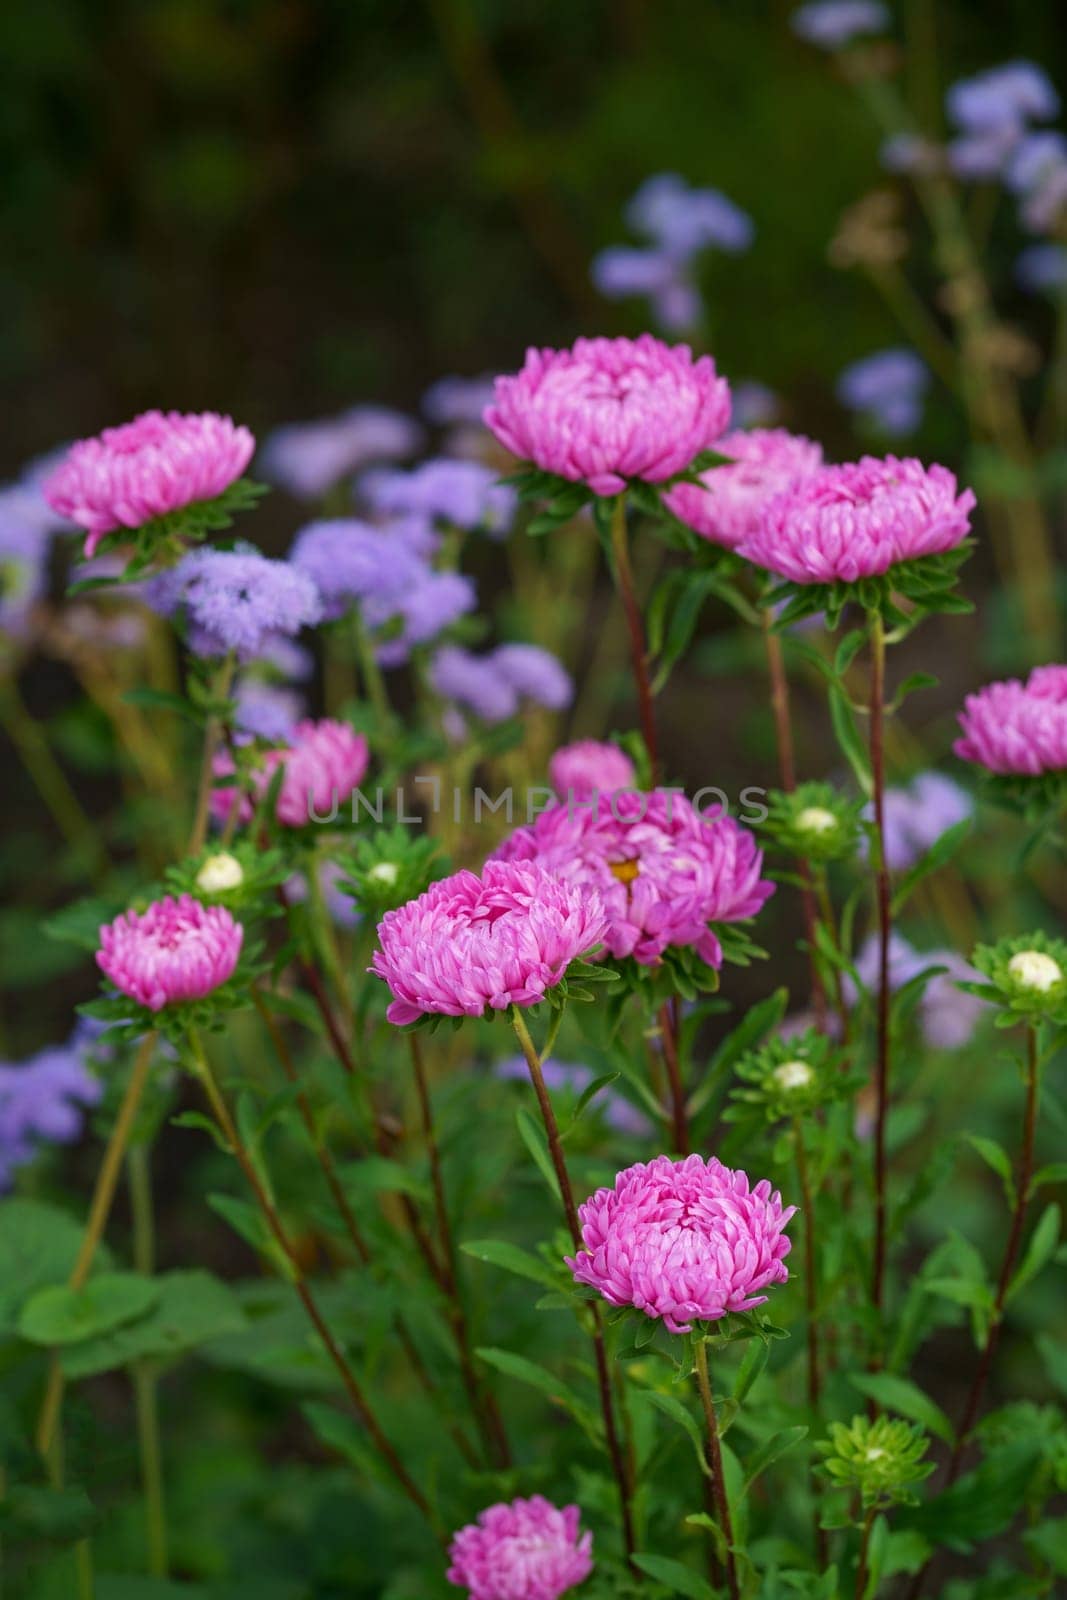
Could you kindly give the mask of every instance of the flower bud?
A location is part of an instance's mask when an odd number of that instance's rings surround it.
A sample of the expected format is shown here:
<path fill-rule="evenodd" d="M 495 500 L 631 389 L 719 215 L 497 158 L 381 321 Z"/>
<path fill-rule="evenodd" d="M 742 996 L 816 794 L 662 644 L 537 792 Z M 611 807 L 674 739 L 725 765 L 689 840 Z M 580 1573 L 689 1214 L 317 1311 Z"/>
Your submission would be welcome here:
<path fill-rule="evenodd" d="M 220 852 L 207 858 L 197 874 L 195 881 L 196 887 L 206 894 L 219 894 L 240 887 L 244 880 L 244 871 L 236 856 L 227 852 Z"/>

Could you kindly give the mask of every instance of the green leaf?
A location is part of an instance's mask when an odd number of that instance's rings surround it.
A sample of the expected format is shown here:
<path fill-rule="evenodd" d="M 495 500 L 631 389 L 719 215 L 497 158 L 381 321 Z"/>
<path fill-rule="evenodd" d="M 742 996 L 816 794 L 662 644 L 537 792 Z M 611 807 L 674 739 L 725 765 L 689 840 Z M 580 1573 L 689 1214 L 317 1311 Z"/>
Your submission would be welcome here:
<path fill-rule="evenodd" d="M 882 1372 L 866 1374 L 852 1374 L 849 1379 L 853 1387 L 879 1405 L 921 1425 L 947 1443 L 953 1444 L 955 1436 L 953 1425 L 942 1409 L 910 1380 L 895 1374 Z"/>
<path fill-rule="evenodd" d="M 19 1311 L 36 1290 L 65 1281 L 69 1278 L 81 1245 L 83 1224 L 58 1207 L 30 1199 L 10 1198 L 0 1202 L 0 1332 L 13 1335 Z M 97 1254 L 97 1265 L 104 1270 L 108 1270 L 112 1257 L 105 1244 Z"/>
<path fill-rule="evenodd" d="M 1034 1194 L 1041 1187 L 1045 1185 L 1057 1185 L 1067 1182 L 1067 1162 L 1055 1162 L 1042 1167 L 1035 1173 L 1030 1185 L 1030 1195 Z"/>
<path fill-rule="evenodd" d="M 566 1410 L 572 1415 L 584 1422 L 588 1420 L 588 1412 L 576 1394 L 552 1372 L 532 1361 L 509 1351 L 492 1348 L 478 1348 L 474 1352 L 479 1359 L 503 1373 L 540 1391 L 553 1404 Z"/>
<path fill-rule="evenodd" d="M 1061 1216 L 1058 1204 L 1052 1203 L 1043 1212 L 1032 1235 L 1021 1265 L 1010 1283 L 1005 1299 L 1005 1304 L 1009 1303 L 1044 1267 L 1052 1257 L 1059 1240 Z"/>
<path fill-rule="evenodd" d="M 424 1198 L 427 1193 L 427 1186 L 399 1162 L 375 1154 L 366 1156 L 355 1162 L 347 1163 L 340 1167 L 339 1171 L 344 1187 L 356 1194 L 391 1193 L 406 1193 L 416 1198 Z"/>
<path fill-rule="evenodd" d="M 685 1404 L 674 1395 L 656 1390 L 650 1389 L 643 1391 L 645 1399 L 682 1428 L 688 1436 L 693 1446 L 701 1473 L 708 1474 L 709 1470 L 706 1461 L 704 1439 L 700 1426 Z"/>
<path fill-rule="evenodd" d="M 914 891 L 925 879 L 944 866 L 949 861 L 972 831 L 972 818 L 965 818 L 945 831 L 918 862 L 911 867 L 900 880 L 892 901 L 892 915 L 899 915 Z"/>
<path fill-rule="evenodd" d="M 559 1279 L 546 1264 L 517 1246 L 502 1240 L 465 1241 L 461 1246 L 462 1251 L 476 1259 L 496 1266 L 554 1290 L 559 1287 Z"/>
<path fill-rule="evenodd" d="M 621 1075 L 619 1071 L 613 1071 L 600 1076 L 590 1083 L 582 1093 L 577 1103 L 573 1117 L 567 1131 L 574 1127 L 579 1121 L 592 1100 L 603 1090 L 616 1081 Z"/>
<path fill-rule="evenodd" d="M 718 1600 L 717 1592 L 701 1575 L 674 1559 L 656 1554 L 634 1553 L 634 1562 L 643 1572 L 662 1584 L 673 1593 L 684 1596 L 689 1600 Z"/>
<path fill-rule="evenodd" d="M 849 763 L 863 793 L 869 797 L 872 792 L 872 781 L 868 750 L 858 728 L 852 707 L 846 695 L 839 687 L 831 685 L 828 696 L 834 733 L 839 746 Z"/>
<path fill-rule="evenodd" d="M 561 1197 L 557 1179 L 545 1135 L 524 1107 L 519 1107 L 516 1113 L 516 1122 L 521 1137 L 550 1190 L 561 1204 Z"/>
<path fill-rule="evenodd" d="M 1009 1206 L 1013 1206 L 1015 1199 L 1015 1189 L 1012 1163 L 1006 1151 L 995 1140 L 975 1134 L 965 1134 L 964 1137 L 992 1170 L 1001 1178 Z"/>
<path fill-rule="evenodd" d="M 26 1341 L 46 1347 L 71 1344 L 104 1333 L 142 1316 L 159 1300 L 159 1288 L 152 1279 L 133 1273 L 105 1273 L 94 1277 L 80 1290 L 58 1285 L 39 1290 L 25 1305 L 19 1318 L 18 1332 Z"/>
<path fill-rule="evenodd" d="M 85 1537 L 92 1529 L 96 1520 L 96 1512 L 84 1488 L 74 1486 L 62 1489 L 53 1489 L 34 1485 L 16 1484 L 9 1488 L 0 1501 L 0 1531 L 7 1537 L 27 1539 L 45 1539 L 59 1543 L 65 1543 Z"/>
<path fill-rule="evenodd" d="M 1027 1439 L 1010 1445 L 987 1456 L 978 1469 L 959 1480 L 955 1485 L 916 1508 L 895 1512 L 898 1526 L 917 1529 L 935 1544 L 944 1544 L 958 1550 L 967 1550 L 975 1543 L 994 1537 L 1010 1524 L 1024 1503 L 1041 1451 L 1039 1440 Z"/>
<path fill-rule="evenodd" d="M 1027 1531 L 1023 1536 L 1027 1549 L 1059 1576 L 1067 1576 L 1067 1516 L 1042 1522 Z"/>
<path fill-rule="evenodd" d="M 777 1432 L 764 1442 L 743 1465 L 745 1474 L 744 1489 L 746 1493 L 759 1476 L 776 1460 L 803 1440 L 808 1434 L 808 1426 L 796 1425 Z"/>
<path fill-rule="evenodd" d="M 67 1378 L 78 1379 L 120 1368 L 140 1359 L 168 1360 L 186 1355 L 212 1339 L 242 1330 L 247 1321 L 240 1303 L 230 1286 L 203 1270 L 181 1270 L 159 1275 L 153 1280 L 160 1294 L 154 1309 L 139 1320 L 101 1336 L 91 1338 L 63 1350 L 60 1363 Z"/>

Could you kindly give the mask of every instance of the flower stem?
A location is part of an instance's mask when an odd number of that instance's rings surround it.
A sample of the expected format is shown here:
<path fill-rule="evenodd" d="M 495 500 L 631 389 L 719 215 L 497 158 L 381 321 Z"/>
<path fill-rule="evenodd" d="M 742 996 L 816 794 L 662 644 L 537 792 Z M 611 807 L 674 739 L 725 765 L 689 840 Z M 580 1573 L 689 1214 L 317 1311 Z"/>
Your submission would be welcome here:
<path fill-rule="evenodd" d="M 868 1512 L 864 1522 L 856 1574 L 855 1595 L 855 1600 L 863 1600 L 864 1593 L 867 1585 L 869 1548 L 875 1520 L 877 1515 L 877 1506 L 872 1506 Z"/>
<path fill-rule="evenodd" d="M 148 1570 L 153 1577 L 168 1577 L 168 1546 L 156 1375 L 153 1362 L 139 1358 L 132 1366 L 147 1534 Z M 155 1237 L 149 1147 L 145 1142 L 132 1144 L 127 1159 L 128 1183 L 133 1224 L 133 1258 L 136 1271 L 146 1276 L 153 1274 L 155 1263 Z"/>
<path fill-rule="evenodd" d="M 77 1258 L 67 1281 L 67 1287 L 73 1291 L 82 1288 L 87 1280 L 107 1223 L 136 1114 L 143 1094 L 156 1041 L 155 1032 L 149 1032 L 141 1041 L 115 1124 L 112 1129 L 97 1178 Z M 48 1459 L 61 1407 L 64 1385 L 63 1373 L 57 1356 L 53 1354 L 44 1398 L 36 1429 L 36 1446 L 42 1457 Z"/>
<path fill-rule="evenodd" d="M 793 1122 L 795 1160 L 804 1221 L 805 1295 L 807 1330 L 807 1364 L 806 1375 L 807 1403 L 814 1420 L 817 1416 L 821 1398 L 821 1383 L 819 1333 L 819 1293 L 817 1261 L 815 1195 L 811 1180 L 801 1119 L 797 1116 Z M 825 1530 L 820 1526 L 818 1502 L 813 1478 L 813 1505 L 815 1547 L 821 1568 L 825 1569 L 827 1562 L 827 1543 Z"/>
<path fill-rule="evenodd" d="M 875 1232 L 873 1261 L 872 1300 L 876 1312 L 881 1312 L 884 1296 L 887 1230 L 886 1186 L 887 1182 L 886 1135 L 890 1086 L 890 1001 L 889 966 L 891 931 L 891 887 L 885 852 L 885 775 L 884 746 L 885 634 L 880 612 L 872 612 L 869 618 L 871 666 L 869 700 L 869 740 L 875 828 L 875 892 L 878 927 L 876 1102 L 874 1141 Z"/>
<path fill-rule="evenodd" d="M 29 711 L 22 699 L 13 673 L 5 673 L 0 678 L 0 718 L 25 768 L 58 828 L 74 852 L 83 859 L 90 877 L 99 882 L 106 876 L 109 864 L 93 826 L 54 755 L 42 728 Z"/>
<path fill-rule="evenodd" d="M 660 1008 L 658 1017 L 661 1046 L 670 1090 L 674 1149 L 679 1154 L 685 1156 L 690 1154 L 691 1144 L 685 1092 L 678 1052 L 678 1035 L 675 1003 L 667 1000 Z"/>
<path fill-rule="evenodd" d="M 203 846 L 207 835 L 210 801 L 214 778 L 214 759 L 225 728 L 219 716 L 210 716 L 206 724 L 200 771 L 192 825 L 186 855 L 195 855 Z M 234 674 L 235 663 L 232 652 L 221 665 L 213 689 L 218 699 L 224 699 L 229 693 Z"/>
<path fill-rule="evenodd" d="M 382 1458 L 406 1496 L 428 1522 L 442 1545 L 446 1543 L 436 1517 L 425 1497 L 408 1473 L 398 1453 L 388 1439 L 344 1353 L 325 1321 L 304 1273 L 299 1254 L 287 1234 L 272 1200 L 242 1139 L 198 1037 L 190 1031 L 189 1039 L 193 1050 L 197 1071 L 213 1114 L 224 1137 L 239 1165 L 265 1221 L 271 1237 L 284 1258 L 288 1275 L 309 1319 L 338 1375 L 353 1408 Z"/>
<path fill-rule="evenodd" d="M 618 1433 L 601 1315 L 599 1305 L 594 1302 L 590 1306 L 592 1325 L 591 1334 L 596 1362 L 599 1394 L 608 1451 L 619 1494 L 624 1546 L 627 1560 L 633 1571 L 634 1534 L 632 1508 L 632 1488 Z M 519 1007 L 511 1006 L 510 1016 L 517 1039 L 526 1061 L 540 1108 L 565 1215 L 575 1250 L 582 1249 L 582 1235 L 571 1182 L 564 1155 L 557 1122 L 544 1079 L 540 1058 Z"/>
<path fill-rule="evenodd" d="M 708 1445 L 707 1456 L 716 1511 L 716 1516 L 725 1546 L 725 1561 L 728 1591 L 731 1600 L 740 1600 L 740 1590 L 733 1544 L 733 1531 L 723 1467 L 720 1438 L 709 1374 L 706 1339 L 698 1334 L 694 1341 L 694 1351 L 697 1383 L 705 1418 Z"/>
<path fill-rule="evenodd" d="M 479 1384 L 474 1365 L 469 1327 L 460 1289 L 454 1241 L 449 1217 L 438 1143 L 421 1044 L 416 1033 L 408 1035 L 424 1140 L 429 1158 L 438 1234 L 447 1277 L 448 1312 L 457 1348 L 463 1381 L 473 1413 L 481 1426 L 489 1453 L 504 1468 L 511 1466 L 511 1452 L 502 1417 L 493 1396 Z"/>
<path fill-rule="evenodd" d="M 625 496 L 621 494 L 615 499 L 611 516 L 611 539 L 616 583 L 623 606 L 630 638 L 631 662 L 637 696 L 641 729 L 649 759 L 653 786 L 661 779 L 657 732 L 651 686 L 648 671 L 648 655 L 641 612 L 637 600 L 627 534 Z"/>

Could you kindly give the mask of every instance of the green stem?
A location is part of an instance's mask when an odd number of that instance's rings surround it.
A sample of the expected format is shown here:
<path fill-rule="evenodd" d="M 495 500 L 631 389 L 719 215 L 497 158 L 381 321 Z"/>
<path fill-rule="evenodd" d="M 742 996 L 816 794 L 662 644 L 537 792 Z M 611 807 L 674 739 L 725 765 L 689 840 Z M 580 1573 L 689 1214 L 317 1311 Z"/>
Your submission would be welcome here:
<path fill-rule="evenodd" d="M 210 801 L 214 780 L 214 759 L 223 735 L 224 725 L 222 717 L 210 716 L 205 726 L 204 743 L 192 824 L 186 854 L 195 856 L 202 848 L 206 839 L 210 810 Z M 220 666 L 212 692 L 217 698 L 224 699 L 229 693 L 234 674 L 235 660 L 231 652 Z"/>
<path fill-rule="evenodd" d="M 725 1564 L 730 1600 L 740 1600 L 740 1590 L 734 1550 L 732 1523 L 724 1473 L 719 1430 L 714 1404 L 707 1358 L 707 1340 L 698 1333 L 694 1341 L 694 1352 L 697 1383 L 705 1419 L 708 1447 L 707 1456 L 718 1523 L 725 1546 Z"/>
<path fill-rule="evenodd" d="M 876 1091 L 874 1147 L 875 1233 L 873 1258 L 872 1301 L 876 1312 L 881 1312 L 884 1296 L 887 1238 L 887 1152 L 886 1135 L 890 1090 L 890 995 L 891 887 L 885 852 L 885 773 L 884 750 L 885 684 L 885 636 L 881 613 L 871 612 L 869 619 L 871 666 L 869 700 L 869 740 L 875 828 L 874 869 L 878 934 Z"/>
<path fill-rule="evenodd" d="M 65 774 L 53 754 L 45 734 L 22 700 L 14 674 L 6 672 L 0 679 L 0 718 L 25 768 L 53 819 L 71 848 L 85 861 L 90 876 L 98 882 L 106 876 L 109 864 L 92 823 L 82 808 Z"/>
<path fill-rule="evenodd" d="M 374 713 L 377 728 L 382 745 L 386 750 L 392 744 L 393 718 L 383 674 L 371 640 L 358 613 L 353 612 L 353 633 L 359 667 L 365 691 Z"/>
<path fill-rule="evenodd" d="M 814 1422 L 818 1419 L 821 1396 L 821 1381 L 819 1335 L 819 1295 L 816 1233 L 815 1191 L 811 1181 L 802 1121 L 797 1116 L 793 1121 L 794 1147 L 799 1191 L 803 1213 L 805 1298 L 807 1329 L 807 1358 L 806 1379 L 808 1407 Z M 818 1500 L 813 1479 L 813 1507 L 815 1548 L 820 1567 L 823 1571 L 827 1564 L 827 1546 L 825 1530 L 820 1525 Z"/>
<path fill-rule="evenodd" d="M 637 599 L 627 533 L 625 496 L 620 494 L 613 504 L 611 518 L 611 540 L 615 578 L 625 615 L 630 638 L 631 662 L 637 698 L 642 735 L 649 757 L 653 788 L 661 778 L 657 733 L 652 693 L 648 670 L 648 655 L 641 612 Z"/>
<path fill-rule="evenodd" d="M 855 1591 L 855 1600 L 863 1600 L 868 1578 L 868 1559 L 870 1542 L 877 1513 L 877 1507 L 873 1506 L 868 1512 L 864 1523 L 857 1569 Z"/>
<path fill-rule="evenodd" d="M 123 1161 L 147 1079 L 156 1040 L 155 1032 L 151 1032 L 144 1037 L 138 1050 L 120 1109 L 111 1133 L 98 1174 L 87 1220 L 76 1262 L 66 1283 L 71 1290 L 81 1289 L 87 1280 L 108 1220 Z M 62 1402 L 64 1380 L 58 1357 L 53 1353 L 45 1395 L 37 1426 L 36 1442 L 39 1453 L 47 1460 L 50 1453 Z"/>
<path fill-rule="evenodd" d="M 169 1575 L 168 1542 L 155 1364 L 145 1359 L 134 1362 L 132 1368 L 147 1531 L 148 1566 L 151 1576 L 164 1578 Z M 155 1268 L 155 1237 L 149 1147 L 145 1142 L 132 1144 L 127 1159 L 128 1180 L 133 1224 L 133 1257 L 136 1271 L 149 1277 Z"/>

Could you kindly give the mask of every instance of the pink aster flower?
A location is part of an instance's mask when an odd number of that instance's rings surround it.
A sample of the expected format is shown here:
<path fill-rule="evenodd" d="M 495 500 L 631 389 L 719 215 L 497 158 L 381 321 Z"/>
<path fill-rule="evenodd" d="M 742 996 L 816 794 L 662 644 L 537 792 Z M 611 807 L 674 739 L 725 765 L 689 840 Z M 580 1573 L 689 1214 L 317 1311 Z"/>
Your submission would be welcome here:
<path fill-rule="evenodd" d="M 330 820 L 338 807 L 357 788 L 367 770 L 369 756 L 366 738 L 355 732 L 349 724 L 332 719 L 299 721 L 294 727 L 287 748 L 266 751 L 253 778 L 253 795 L 256 801 L 268 790 L 278 766 L 285 768 L 274 812 L 278 821 L 290 827 L 301 827 L 313 820 Z M 238 821 L 247 822 L 253 814 L 253 800 L 231 788 L 219 787 L 212 790 L 211 809 L 216 820 L 226 822 L 235 803 L 239 806 Z M 232 757 L 221 753 L 214 762 L 215 777 L 231 776 L 234 770 Z"/>
<path fill-rule="evenodd" d="M 579 1208 L 583 1248 L 567 1262 L 577 1282 L 590 1285 L 614 1306 L 633 1306 L 651 1318 L 661 1318 L 672 1333 L 689 1333 L 692 1320 L 711 1321 L 753 1308 L 767 1299 L 761 1291 L 788 1278 L 784 1260 L 792 1245 L 783 1230 L 797 1208 L 783 1207 L 780 1194 L 764 1179 L 751 1190 L 748 1175 L 696 1154 L 679 1161 L 663 1155 L 618 1173 L 613 1188 L 601 1188 Z"/>
<path fill-rule="evenodd" d="M 79 524 L 88 534 L 83 554 L 91 558 L 103 536 L 121 527 L 135 529 L 153 519 L 196 502 L 214 499 L 240 477 L 254 452 L 254 437 L 248 429 L 217 413 L 185 414 L 152 410 L 121 426 L 104 429 L 100 436 L 76 442 L 42 487 L 46 499 L 55 510 Z"/>
<path fill-rule="evenodd" d="M 236 966 L 242 945 L 243 927 L 221 906 L 205 906 L 186 893 L 177 898 L 168 896 L 149 905 L 142 914 L 131 909 L 100 929 L 100 947 L 96 956 L 97 964 L 116 988 L 155 1012 L 169 1004 L 203 998 L 228 980 Z"/>
<path fill-rule="evenodd" d="M 603 943 L 614 958 L 632 957 L 644 965 L 657 964 L 670 946 L 692 946 L 710 966 L 721 966 L 722 950 L 711 923 L 742 921 L 756 914 L 775 888 L 761 877 L 762 855 L 751 832 L 725 816 L 703 817 L 684 796 L 664 791 L 647 793 L 624 791 L 578 803 L 564 802 L 543 812 L 532 826 L 517 829 L 496 852 L 497 859 L 533 861 L 584 893 L 596 893 L 608 918 Z"/>
<path fill-rule="evenodd" d="M 818 584 L 856 580 L 885 573 L 895 564 L 951 550 L 965 539 L 976 498 L 970 489 L 958 494 L 956 476 L 939 464 L 925 468 L 918 460 L 864 457 L 859 462 L 826 467 L 798 481 L 767 504 L 758 528 L 738 546 L 742 556 L 797 584 Z"/>
<path fill-rule="evenodd" d="M 727 427 L 730 413 L 729 388 L 709 356 L 694 359 L 688 346 L 669 346 L 646 333 L 637 339 L 579 338 L 570 350 L 530 349 L 520 373 L 496 379 L 494 401 L 485 411 L 485 423 L 515 456 L 569 480 L 584 483 L 597 495 L 615 496 L 633 479 L 659 483 L 686 469 L 701 451 L 712 446 Z"/>
<path fill-rule="evenodd" d="M 529 863 L 489 861 L 480 877 L 466 870 L 432 884 L 422 895 L 384 916 L 378 928 L 379 945 L 370 970 L 386 981 L 394 998 L 387 1011 L 388 1020 L 401 1026 L 427 1013 L 479 1016 L 487 1009 L 535 1005 L 562 980 L 569 963 L 599 945 L 604 935 L 604 914 L 598 897 Z"/>
<path fill-rule="evenodd" d="M 579 1531 L 580 1511 L 576 1504 L 559 1509 L 540 1495 L 491 1506 L 479 1514 L 476 1522 L 457 1531 L 450 1547 L 449 1581 L 469 1590 L 469 1600 L 553 1600 L 584 1581 L 592 1571 L 592 1533 Z"/>
<path fill-rule="evenodd" d="M 610 794 L 619 789 L 632 788 L 636 782 L 636 772 L 632 760 L 616 745 L 590 740 L 582 740 L 560 748 L 552 756 L 549 763 L 550 782 L 556 795 L 583 798 L 595 793 Z"/>
<path fill-rule="evenodd" d="M 958 719 L 964 735 L 954 745 L 955 754 L 1000 775 L 1040 775 L 1067 769 L 1067 665 L 1050 665 L 1033 670 L 1025 684 L 1015 679 L 991 684 L 967 698 Z"/>
<path fill-rule="evenodd" d="M 732 460 L 732 465 L 713 468 L 701 476 L 705 489 L 689 483 L 677 484 L 663 499 L 673 514 L 707 540 L 732 549 L 756 533 L 764 508 L 774 496 L 790 488 L 799 479 L 809 477 L 822 465 L 822 447 L 811 439 L 780 429 L 737 430 L 723 436 L 714 448 Z"/>

